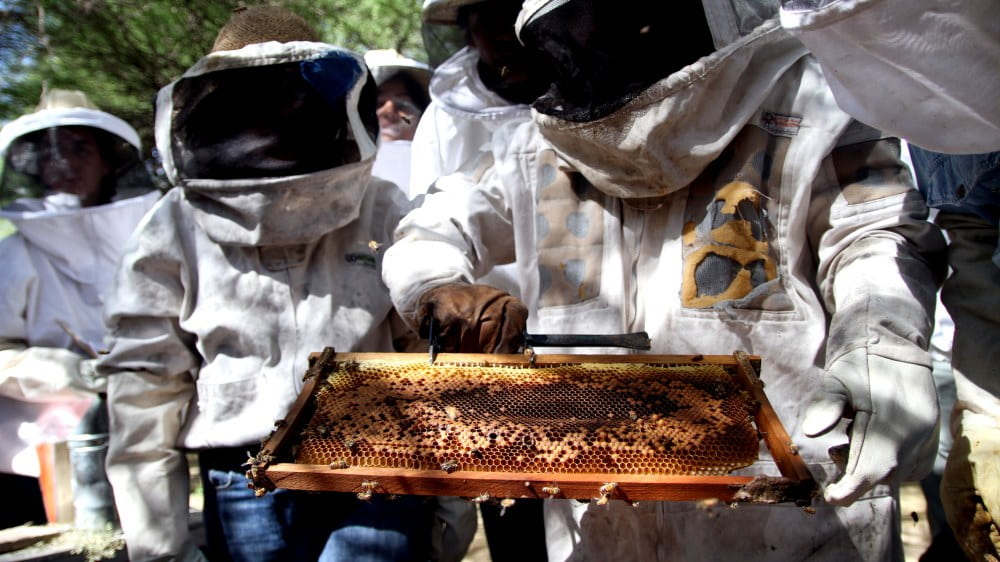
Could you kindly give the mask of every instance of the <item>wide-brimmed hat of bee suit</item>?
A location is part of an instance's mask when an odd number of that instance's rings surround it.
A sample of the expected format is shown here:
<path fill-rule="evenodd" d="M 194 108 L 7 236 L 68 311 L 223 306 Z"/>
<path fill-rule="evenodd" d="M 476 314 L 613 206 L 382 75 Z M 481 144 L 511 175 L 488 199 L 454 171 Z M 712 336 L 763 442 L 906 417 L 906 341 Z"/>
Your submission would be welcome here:
<path fill-rule="evenodd" d="M 0 205 L 8 208 L 16 199 L 41 199 L 54 193 L 41 179 L 40 164 L 44 145 L 59 128 L 85 128 L 95 137 L 101 156 L 110 168 L 101 185 L 100 204 L 148 193 L 152 186 L 151 178 L 142 161 L 140 136 L 131 125 L 119 117 L 98 108 L 83 91 L 54 88 L 43 92 L 35 111 L 17 118 L 0 129 L 0 157 L 4 162 L 0 183 Z M 13 207 L 38 210 L 38 204 L 22 202 Z M 48 202 L 50 208 L 66 198 L 57 198 Z"/>

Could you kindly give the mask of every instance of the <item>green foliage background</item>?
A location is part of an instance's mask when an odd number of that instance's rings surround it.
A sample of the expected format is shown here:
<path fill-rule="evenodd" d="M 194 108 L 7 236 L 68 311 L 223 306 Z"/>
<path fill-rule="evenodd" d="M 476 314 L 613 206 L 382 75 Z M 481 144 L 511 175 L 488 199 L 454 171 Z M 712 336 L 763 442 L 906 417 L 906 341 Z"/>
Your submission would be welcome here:
<path fill-rule="evenodd" d="M 0 125 L 34 109 L 43 87 L 84 90 L 99 107 L 128 121 L 139 131 L 147 158 L 152 155 L 153 101 L 158 90 L 176 78 L 210 49 L 217 32 L 235 7 L 263 2 L 227 0 L 0 0 Z M 428 61 L 421 34 L 420 0 L 281 0 L 268 3 L 283 5 L 310 21 L 325 41 L 361 52 L 375 48 L 393 48 L 411 58 Z"/>

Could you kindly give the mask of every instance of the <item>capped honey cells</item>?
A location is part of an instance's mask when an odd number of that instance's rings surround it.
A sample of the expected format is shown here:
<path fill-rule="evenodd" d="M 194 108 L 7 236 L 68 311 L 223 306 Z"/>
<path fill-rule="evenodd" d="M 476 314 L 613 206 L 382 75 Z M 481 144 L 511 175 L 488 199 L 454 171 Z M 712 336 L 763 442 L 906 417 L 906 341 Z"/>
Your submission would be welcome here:
<path fill-rule="evenodd" d="M 315 411 L 300 433 L 295 463 L 327 465 L 333 470 L 350 467 L 400 468 L 452 472 L 471 471 L 566 474 L 577 473 L 688 475 L 723 475 L 757 460 L 760 439 L 752 421 L 754 404 L 723 365 L 654 365 L 638 363 L 581 363 L 538 366 L 511 366 L 447 363 L 427 364 L 426 358 L 409 361 L 364 360 L 336 362 L 335 368 L 324 373 L 315 393 Z"/>

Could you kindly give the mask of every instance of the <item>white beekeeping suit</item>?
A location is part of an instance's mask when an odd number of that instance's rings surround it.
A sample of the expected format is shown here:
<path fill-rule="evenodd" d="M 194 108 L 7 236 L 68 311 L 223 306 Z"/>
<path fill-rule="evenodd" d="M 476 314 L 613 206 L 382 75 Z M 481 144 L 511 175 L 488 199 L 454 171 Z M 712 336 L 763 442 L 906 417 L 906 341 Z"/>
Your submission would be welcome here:
<path fill-rule="evenodd" d="M 338 351 L 393 350 L 392 305 L 380 280 L 382 248 L 391 241 L 391 231 L 410 204 L 396 185 L 370 176 L 378 134 L 372 106 L 359 111 L 360 100 L 374 101 L 374 92 L 362 95 L 368 76 L 361 56 L 328 44 L 308 41 L 268 42 L 208 54 L 157 96 L 156 139 L 172 188 L 151 212 L 126 251 L 105 311 L 113 337 L 110 353 L 100 360 L 99 371 L 108 374 L 112 435 L 107 466 L 133 561 L 194 552 L 187 526 L 188 472 L 183 451 L 257 445 L 285 415 L 301 390 L 310 354 L 331 346 Z M 268 138 L 293 150 L 274 150 L 261 157 L 241 145 L 248 136 L 213 138 L 219 127 L 243 130 L 242 119 L 254 116 L 225 109 L 226 104 L 240 101 L 241 88 L 274 86 L 274 96 L 286 96 L 281 80 L 304 81 L 321 97 L 322 111 L 333 111 L 330 128 L 324 127 L 305 145 L 299 135 L 282 136 L 285 118 L 266 124 L 278 133 Z M 262 157 L 282 167 L 292 162 L 296 169 L 261 174 Z M 314 115 L 304 128 L 316 132 Z M 292 155 L 282 163 L 279 154 Z"/>
<path fill-rule="evenodd" d="M 543 60 L 523 48 L 513 34 L 513 20 L 516 16 L 517 4 L 504 0 L 423 0 L 422 17 L 426 25 L 457 27 L 465 34 L 466 45 L 434 69 L 430 84 L 431 102 L 421 121 L 414 139 L 411 175 L 411 193 L 425 193 L 438 178 L 475 164 L 483 154 L 489 154 L 493 133 L 506 123 L 530 119 L 529 103 L 545 89 Z"/>
<path fill-rule="evenodd" d="M 0 156 L 5 160 L 0 190 L 5 205 L 0 216 L 13 222 L 18 231 L 0 242 L 0 260 L 4 271 L 0 284 L 0 471 L 38 476 L 38 460 L 34 444 L 67 438 L 104 384 L 93 372 L 93 359 L 102 348 L 105 331 L 100 309 L 111 286 L 112 275 L 132 231 L 159 196 L 140 160 L 138 133 L 124 121 L 95 107 L 81 92 L 53 90 L 45 94 L 37 110 L 12 121 L 0 131 Z M 43 160 L 57 158 L 48 142 L 61 129 L 83 130 L 99 139 L 100 156 L 108 163 L 97 204 L 83 206 L 80 196 L 56 190 L 43 181 Z"/>
<path fill-rule="evenodd" d="M 1000 150 L 1000 41 L 1000 18 L 995 0 L 781 0 L 781 24 L 796 35 L 819 60 L 840 106 L 856 118 L 928 149 L 948 153 L 979 153 Z"/>
<path fill-rule="evenodd" d="M 472 188 L 470 178 L 453 177 L 456 187 L 430 196 L 400 224 L 383 273 L 400 313 L 416 326 L 430 288 L 470 282 L 497 263 L 516 262 L 529 331 L 540 333 L 617 333 L 644 330 L 651 336 L 653 353 L 683 354 L 748 352 L 761 355 L 767 394 L 801 454 L 832 505 L 817 497 L 814 515 L 791 505 L 707 509 L 684 502 L 611 503 L 605 506 L 560 500 L 546 502 L 546 532 L 550 560 L 599 560 L 885 560 L 902 558 L 895 481 L 927 472 L 933 459 L 937 410 L 927 348 L 939 271 L 930 262 L 945 245 L 899 156 L 899 142 L 855 121 L 839 109 L 816 60 L 778 24 L 776 3 L 706 2 L 704 15 L 694 5 L 631 3 L 615 6 L 569 1 L 527 3 L 519 20 L 519 35 L 528 45 L 567 45 L 586 34 L 565 33 L 563 10 L 595 11 L 587 21 L 622 25 L 606 37 L 651 44 L 633 76 L 610 64 L 573 57 L 604 52 L 588 43 L 564 60 L 550 94 L 535 102 L 535 122 L 498 135 L 493 147 L 496 166 Z M 658 75 L 641 66 L 661 64 L 674 31 L 690 41 L 689 60 Z M 834 465 L 827 450 L 851 440 L 847 474 Z M 741 474 L 780 474 L 771 457 L 765 455 Z M 854 430 L 826 426 L 857 409 Z M 572 79 L 595 72 L 587 97 Z M 710 24 L 711 37 L 687 34 L 699 24 Z M 686 17 L 665 18 L 663 11 L 688 9 Z M 635 88 L 616 97 L 607 94 L 629 83 Z M 646 12 L 659 12 L 652 21 L 641 21 Z"/>

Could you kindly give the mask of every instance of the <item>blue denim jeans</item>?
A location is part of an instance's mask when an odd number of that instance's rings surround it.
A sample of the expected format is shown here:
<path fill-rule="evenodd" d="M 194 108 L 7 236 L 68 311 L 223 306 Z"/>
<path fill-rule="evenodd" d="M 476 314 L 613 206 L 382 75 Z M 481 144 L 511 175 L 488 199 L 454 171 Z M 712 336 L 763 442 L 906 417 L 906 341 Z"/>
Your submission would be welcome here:
<path fill-rule="evenodd" d="M 910 144 L 909 150 L 918 186 L 929 207 L 942 211 L 976 216 L 997 227 L 1000 222 L 1000 152 L 977 154 L 954 155 L 932 152 Z M 994 248 L 993 263 L 1000 268 L 1000 248 Z"/>
<path fill-rule="evenodd" d="M 204 517 L 209 560 L 216 561 L 393 561 L 424 560 L 428 559 L 433 503 L 423 497 L 403 496 L 393 499 L 376 496 L 369 501 L 358 500 L 354 494 L 332 493 L 315 493 L 287 490 L 276 490 L 257 498 L 242 472 L 212 467 L 208 461 L 201 466 L 205 500 Z"/>

